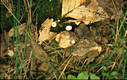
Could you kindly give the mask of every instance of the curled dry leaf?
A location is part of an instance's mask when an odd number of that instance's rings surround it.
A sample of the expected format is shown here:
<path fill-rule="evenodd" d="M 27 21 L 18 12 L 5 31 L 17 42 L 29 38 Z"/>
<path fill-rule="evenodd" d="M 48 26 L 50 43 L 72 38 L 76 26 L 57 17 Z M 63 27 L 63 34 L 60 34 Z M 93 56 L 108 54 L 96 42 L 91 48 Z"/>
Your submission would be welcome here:
<path fill-rule="evenodd" d="M 22 35 L 25 30 L 26 24 L 27 23 L 24 23 L 22 24 L 18 26 L 17 25 L 19 35 Z M 9 37 L 13 37 L 14 31 L 16 36 L 16 26 L 14 30 L 13 26 L 9 31 L 8 33 Z"/>
<path fill-rule="evenodd" d="M 64 31 L 60 33 L 56 36 L 56 40 L 59 44 L 59 47 L 63 48 L 67 48 L 71 46 L 77 42 L 78 41 L 78 37 L 76 36 L 74 32 Z"/>
<path fill-rule="evenodd" d="M 95 22 L 103 20 L 107 18 L 111 18 L 112 19 L 116 17 L 117 16 L 121 17 L 120 16 L 122 15 L 122 11 L 121 8 L 123 0 L 63 0 L 62 7 L 62 17 L 71 17 L 84 22 L 85 24 L 89 24 Z"/>
<path fill-rule="evenodd" d="M 39 37 L 40 45 L 43 41 L 47 40 L 51 40 L 54 36 L 55 38 L 56 33 L 52 32 L 50 32 L 50 28 L 52 24 L 53 20 L 54 19 L 47 19 L 44 21 L 45 22 L 41 24 L 41 27 L 39 31 L 40 36 Z"/>

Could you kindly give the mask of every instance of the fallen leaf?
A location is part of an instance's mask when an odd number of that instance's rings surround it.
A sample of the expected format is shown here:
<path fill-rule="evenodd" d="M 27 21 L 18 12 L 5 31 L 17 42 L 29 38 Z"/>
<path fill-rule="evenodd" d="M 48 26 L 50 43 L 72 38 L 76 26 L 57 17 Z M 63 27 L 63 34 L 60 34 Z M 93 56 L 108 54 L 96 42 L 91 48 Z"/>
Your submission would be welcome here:
<path fill-rule="evenodd" d="M 87 54 L 88 53 L 89 55 L 89 52 L 96 51 L 99 53 L 102 51 L 102 47 L 98 45 L 95 41 L 87 39 L 79 39 L 81 40 L 69 49 L 67 50 L 74 56 L 83 56 Z M 94 54 L 95 55 L 93 52 L 92 56 Z"/>
<path fill-rule="evenodd" d="M 56 35 L 56 40 L 59 44 L 59 47 L 63 48 L 67 48 L 71 46 L 77 42 L 78 41 L 78 37 L 76 36 L 74 32 L 64 31 Z"/>
<path fill-rule="evenodd" d="M 17 25 L 19 35 L 22 35 L 25 30 L 26 26 L 26 23 L 24 23 L 22 24 L 18 26 Z M 14 30 L 13 26 L 9 31 L 8 33 L 9 37 L 13 37 L 14 31 L 16 36 L 16 26 Z"/>
<path fill-rule="evenodd" d="M 41 27 L 39 31 L 40 37 L 39 35 L 39 39 L 40 45 L 43 41 L 47 40 L 51 40 L 56 34 L 55 32 L 50 32 L 50 28 L 52 24 L 53 20 L 54 19 L 47 19 L 44 21 L 45 22 L 41 24 Z"/>
<path fill-rule="evenodd" d="M 111 18 L 112 19 L 116 17 L 117 16 L 121 16 L 122 14 L 121 5 L 123 1 L 121 0 L 63 0 L 62 7 L 62 17 L 71 17 L 84 22 L 85 24 L 89 24 L 95 22 L 103 20 L 107 18 Z"/>

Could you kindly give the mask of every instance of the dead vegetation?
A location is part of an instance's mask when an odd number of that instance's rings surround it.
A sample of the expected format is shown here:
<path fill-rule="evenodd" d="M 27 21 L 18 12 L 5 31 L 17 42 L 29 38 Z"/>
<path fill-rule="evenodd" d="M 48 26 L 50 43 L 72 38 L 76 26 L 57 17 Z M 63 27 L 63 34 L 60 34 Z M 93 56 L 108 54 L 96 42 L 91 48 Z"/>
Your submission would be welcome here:
<path fill-rule="evenodd" d="M 85 71 L 89 71 L 89 77 L 86 79 L 91 79 L 90 74 L 92 73 L 101 79 L 123 79 L 127 78 L 125 75 L 127 74 L 126 72 L 127 42 L 127 13 L 122 12 L 122 4 L 126 1 L 120 0 L 100 0 L 102 1 L 96 0 L 64 0 L 59 4 L 62 4 L 62 8 L 60 8 L 62 16 L 56 20 L 48 16 L 40 23 L 36 19 L 38 13 L 36 13 L 35 17 L 32 17 L 32 7 L 37 4 L 37 1 L 33 1 L 24 0 L 24 3 L 26 6 L 24 10 L 28 10 L 27 11 L 28 20 L 24 23 L 21 22 L 23 17 L 27 18 L 23 13 L 19 20 L 16 15 L 12 12 L 11 6 L 12 2 L 4 2 L 1 0 L 0 5 L 6 6 L 5 7 L 11 15 L 5 17 L 7 18 L 13 16 L 16 22 L 11 29 L 5 31 L 0 34 L 0 78 L 3 79 L 54 79 L 58 80 L 63 79 L 69 79 L 66 77 L 70 74 L 77 76 L 80 72 Z M 71 29 L 66 30 L 66 24 L 73 27 Z M 66 17 L 72 17 L 68 20 L 63 21 L 61 20 Z M 112 72 L 116 72 L 115 76 L 110 76 Z M 46 0 L 44 1 L 46 4 L 46 1 L 50 3 L 50 1 Z M 72 21 L 71 18 L 75 18 Z M 51 0 L 52 4 L 54 2 Z M 41 24 L 40 27 L 38 24 Z M 76 23 L 79 22 L 79 24 Z M 72 25 L 71 24 L 76 24 Z"/>

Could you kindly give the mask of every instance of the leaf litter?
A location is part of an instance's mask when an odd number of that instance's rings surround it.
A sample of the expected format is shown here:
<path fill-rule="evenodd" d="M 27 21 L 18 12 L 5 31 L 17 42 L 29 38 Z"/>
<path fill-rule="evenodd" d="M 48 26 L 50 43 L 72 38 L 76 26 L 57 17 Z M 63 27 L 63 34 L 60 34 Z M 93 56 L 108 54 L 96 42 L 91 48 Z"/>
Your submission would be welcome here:
<path fill-rule="evenodd" d="M 74 31 L 62 31 L 59 33 L 51 32 L 50 29 L 54 21 L 55 20 L 47 18 L 41 25 L 41 29 L 40 27 L 38 37 L 39 44 L 35 39 L 36 35 L 34 35 L 34 33 L 29 34 L 29 38 L 27 42 L 28 45 L 26 47 L 26 52 L 24 55 L 25 57 L 23 67 L 22 67 L 18 69 L 23 69 L 22 74 L 25 74 L 25 78 L 34 78 L 40 74 L 47 73 L 42 76 L 42 78 L 51 79 L 61 77 L 66 78 L 65 75 L 67 75 L 72 69 L 76 71 L 77 70 L 79 71 L 86 70 L 94 72 L 98 71 L 96 69 L 90 70 L 89 67 L 94 67 L 88 64 L 95 63 L 95 64 L 104 63 L 106 57 L 107 59 L 113 51 L 112 45 L 113 46 L 114 37 L 111 30 L 113 27 L 108 24 L 104 23 L 107 18 L 114 19 L 116 15 L 114 11 L 114 6 L 113 7 L 112 3 L 108 4 L 109 0 L 106 1 L 102 0 L 103 1 L 95 0 L 63 0 L 62 9 L 62 17 L 71 17 L 76 19 L 74 23 L 81 21 Z M 9 42 L 12 41 L 12 38 L 15 32 L 14 28 L 12 28 L 8 33 L 3 36 L 2 37 L 3 34 L 0 35 L 1 39 L 1 43 L 0 41 L 1 46 L 6 47 L 1 51 L 0 51 L 2 56 L 0 56 L 1 59 L 5 59 L 3 58 L 9 55 L 3 55 L 6 51 L 10 51 L 7 48 L 11 45 L 13 44 Z M 21 63 L 22 57 L 22 52 L 25 47 L 25 41 L 23 37 L 23 32 L 27 32 L 25 31 L 26 25 L 26 23 L 24 23 L 20 25 L 19 24 L 18 29 L 19 34 L 21 37 L 22 41 L 21 41 L 24 46 L 19 46 L 18 53 L 19 60 L 18 63 Z M 13 61 L 16 57 L 15 55 L 12 56 L 12 62 L 10 66 L 7 63 L 2 66 L 1 64 L 0 67 L 5 68 L 11 68 L 12 72 L 8 72 L 10 71 L 8 69 L 6 75 L 4 78 L 13 78 L 13 77 L 15 73 L 14 69 L 15 62 L 13 62 Z M 121 11 L 121 7 L 122 1 L 118 0 L 114 2 L 117 7 L 115 7 L 116 8 L 118 9 L 118 16 L 122 17 Z M 117 54 L 112 57 L 118 57 L 113 61 L 118 61 L 125 51 L 125 50 L 126 49 L 120 48 Z M 121 42 L 123 44 L 124 48 L 126 48 L 126 43 L 127 42 L 123 43 L 122 42 L 126 40 L 122 40 L 117 46 L 118 47 Z M 16 50 L 13 49 L 15 49 L 17 45 L 15 45 L 11 48 L 16 54 Z M 59 73 L 64 72 L 61 76 L 57 75 L 56 71 L 57 72 Z M 48 55 L 52 53 L 56 54 L 54 56 L 50 56 Z M 26 74 L 32 73 L 31 77 Z M 108 64 L 108 66 L 112 66 L 114 64 Z M 10 41 L 6 41 L 9 40 L 6 38 L 10 38 Z M 105 46 L 110 46 L 106 49 Z M 106 21 L 110 23 L 111 20 Z M 11 44 L 9 45 L 4 46 L 6 45 L 5 44 Z M 23 78 L 24 75 L 20 76 Z M 72 44 L 74 39 L 74 44 Z M 33 59 L 32 61 L 32 57 L 33 55 Z M 94 25 L 90 24 L 93 23 Z M 20 42 L 19 45 L 21 45 Z M 112 22 L 114 21 L 113 19 Z M 117 24 L 112 24 L 115 25 Z"/>

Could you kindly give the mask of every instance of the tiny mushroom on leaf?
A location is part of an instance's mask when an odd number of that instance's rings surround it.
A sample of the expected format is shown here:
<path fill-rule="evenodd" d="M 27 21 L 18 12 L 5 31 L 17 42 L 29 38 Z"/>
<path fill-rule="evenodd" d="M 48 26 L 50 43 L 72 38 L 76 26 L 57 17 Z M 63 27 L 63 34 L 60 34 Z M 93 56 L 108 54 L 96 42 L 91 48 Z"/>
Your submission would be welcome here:
<path fill-rule="evenodd" d="M 76 36 L 74 32 L 64 31 L 62 32 L 57 35 L 56 36 L 56 40 L 59 44 L 59 47 L 63 48 L 67 48 L 71 46 L 77 42 L 78 41 L 78 37 Z"/>
<path fill-rule="evenodd" d="M 95 55 L 95 56 L 99 54 L 100 54 L 101 50 L 102 52 L 102 47 L 95 42 L 95 41 L 88 39 L 80 39 L 80 41 L 78 41 L 75 45 L 75 46 L 70 47 L 69 52 L 74 56 L 82 56 L 86 55 L 86 54 L 91 52 L 94 51 L 94 53 L 97 52 L 97 54 L 92 54 L 91 56 L 94 56 Z"/>

